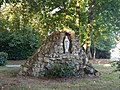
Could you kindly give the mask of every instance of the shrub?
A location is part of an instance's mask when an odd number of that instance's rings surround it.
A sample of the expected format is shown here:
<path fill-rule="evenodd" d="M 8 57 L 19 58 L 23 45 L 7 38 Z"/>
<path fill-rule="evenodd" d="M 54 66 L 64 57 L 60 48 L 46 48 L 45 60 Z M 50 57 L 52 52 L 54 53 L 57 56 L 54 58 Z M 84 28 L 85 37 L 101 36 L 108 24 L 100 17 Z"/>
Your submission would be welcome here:
<path fill-rule="evenodd" d="M 112 64 L 112 66 L 115 66 L 116 68 L 115 72 L 116 71 L 120 71 L 120 61 L 113 61 Z"/>
<path fill-rule="evenodd" d="M 35 30 L 30 27 L 25 27 L 20 30 L 17 30 L 13 32 L 12 31 L 2 30 L 1 29 L 0 36 L 0 43 L 1 41 L 0 45 L 1 49 L 0 47 L 0 51 L 7 52 L 8 54 L 8 59 L 11 60 L 19 60 L 26 59 L 33 54 L 40 45 L 40 38 L 41 40 L 39 32 Z"/>
<path fill-rule="evenodd" d="M 72 64 L 62 63 L 64 64 L 55 64 L 50 67 L 52 68 L 46 71 L 46 76 L 53 77 L 64 77 L 73 76 L 74 74 L 74 68 Z"/>
<path fill-rule="evenodd" d="M 0 66 L 4 66 L 6 63 L 8 56 L 8 54 L 4 52 L 0 52 Z"/>
<path fill-rule="evenodd" d="M 120 60 L 118 61 L 114 61 L 112 62 L 112 66 L 116 67 L 117 68 L 113 71 L 118 72 L 120 72 Z M 120 79 L 120 74 L 119 77 Z"/>

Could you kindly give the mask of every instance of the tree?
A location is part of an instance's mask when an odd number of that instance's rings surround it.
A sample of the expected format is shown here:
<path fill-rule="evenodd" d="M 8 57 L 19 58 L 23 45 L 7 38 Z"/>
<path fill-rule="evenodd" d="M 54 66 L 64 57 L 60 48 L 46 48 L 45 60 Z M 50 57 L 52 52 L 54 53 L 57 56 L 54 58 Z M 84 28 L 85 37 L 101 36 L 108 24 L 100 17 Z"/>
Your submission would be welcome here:
<path fill-rule="evenodd" d="M 14 32 L 15 31 L 20 30 L 22 29 L 30 26 L 40 33 L 40 37 L 44 40 L 48 34 L 56 30 L 59 30 L 63 28 L 64 27 L 68 27 L 72 29 L 76 32 L 77 35 L 79 35 L 81 45 L 86 44 L 86 52 L 88 55 L 89 58 L 90 56 L 90 46 L 92 45 L 95 47 L 102 49 L 103 46 L 107 46 L 102 43 L 104 45 L 99 44 L 103 41 L 103 37 L 106 40 L 110 41 L 109 45 L 110 44 L 115 44 L 110 42 L 115 39 L 112 37 L 116 35 L 112 35 L 119 31 L 119 17 L 120 13 L 116 13 L 116 11 L 119 12 L 118 6 L 119 7 L 120 7 L 119 0 L 113 0 L 115 1 L 109 0 L 104 1 L 98 0 L 45 0 L 19 0 L 5 0 L 0 2 L 1 4 L 1 10 L 0 17 L 5 20 L 6 20 L 8 24 L 7 24 L 5 28 L 9 28 L 9 30 Z M 109 34 L 109 38 L 108 36 Z"/>
<path fill-rule="evenodd" d="M 17 2 L 13 3 L 7 3 L 2 5 L 1 7 L 0 20 L 1 18 L 0 23 L 0 38 L 1 36 L 0 40 L 1 44 L 0 42 L 0 48 L 1 46 L 0 51 L 2 51 L 7 52 L 9 57 L 7 58 L 10 59 L 25 59 L 31 55 L 32 55 L 39 46 L 41 42 L 40 41 L 41 39 L 39 31 L 34 29 L 35 28 L 32 28 L 29 22 L 29 19 L 31 14 L 29 14 L 26 6 L 26 3 L 20 2 L 15 3 Z"/>
<path fill-rule="evenodd" d="M 119 12 L 120 8 L 119 10 L 120 6 L 120 1 L 118 0 L 113 0 L 115 1 L 109 0 L 104 1 L 98 0 L 96 0 L 96 5 L 95 9 L 94 22 L 93 26 L 92 39 L 92 45 L 96 48 L 103 50 L 109 50 L 115 46 L 116 42 L 116 40 L 118 37 L 119 30 L 120 26 L 118 26 L 119 22 L 119 17 L 120 13 Z M 117 12 L 119 13 L 116 13 Z"/>
<path fill-rule="evenodd" d="M 94 11 L 95 4 L 95 0 L 90 0 L 89 9 L 89 13 L 87 25 L 85 38 L 84 45 L 85 51 L 89 59 L 90 57 L 91 59 L 90 45 L 91 47 L 91 37 L 92 39 L 91 34 L 93 25 Z"/>

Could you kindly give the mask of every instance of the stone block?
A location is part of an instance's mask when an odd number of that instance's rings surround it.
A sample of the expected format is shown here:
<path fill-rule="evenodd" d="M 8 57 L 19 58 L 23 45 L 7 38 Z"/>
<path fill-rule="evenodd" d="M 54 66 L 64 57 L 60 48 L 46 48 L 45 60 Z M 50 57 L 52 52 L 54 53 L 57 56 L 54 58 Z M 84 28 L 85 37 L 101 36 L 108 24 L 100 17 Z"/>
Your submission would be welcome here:
<path fill-rule="evenodd" d="M 38 60 L 41 61 L 44 59 L 40 57 L 39 58 L 38 56 Z"/>
<path fill-rule="evenodd" d="M 27 67 L 24 67 L 23 70 L 24 71 L 26 72 L 28 69 Z"/>
<path fill-rule="evenodd" d="M 49 58 L 49 60 L 54 61 L 57 59 L 55 58 Z"/>
<path fill-rule="evenodd" d="M 44 57 L 44 61 L 45 63 L 49 63 L 50 62 L 49 58 Z"/>
<path fill-rule="evenodd" d="M 64 59 L 68 58 L 66 57 L 68 56 L 64 54 L 62 57 Z"/>
<path fill-rule="evenodd" d="M 78 63 L 76 66 L 76 70 L 79 70 L 80 69 L 80 65 Z"/>

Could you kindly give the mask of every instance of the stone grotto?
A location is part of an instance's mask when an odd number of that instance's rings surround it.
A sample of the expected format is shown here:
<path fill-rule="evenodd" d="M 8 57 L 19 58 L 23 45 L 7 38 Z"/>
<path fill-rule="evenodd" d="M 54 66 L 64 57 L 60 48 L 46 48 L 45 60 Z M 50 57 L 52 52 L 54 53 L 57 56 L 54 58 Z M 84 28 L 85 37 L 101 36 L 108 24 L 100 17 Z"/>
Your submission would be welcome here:
<path fill-rule="evenodd" d="M 39 77 L 43 77 L 45 76 L 45 72 L 51 68 L 51 64 L 52 65 L 56 63 L 62 64 L 63 63 L 72 63 L 74 67 L 75 67 L 74 72 L 77 72 L 76 75 L 81 75 L 81 68 L 87 63 L 88 59 L 85 53 L 80 45 L 79 38 L 76 36 L 74 31 L 67 29 L 62 29 L 64 30 L 55 31 L 48 36 L 41 46 L 36 52 L 35 54 L 28 58 L 24 64 L 22 66 L 21 64 L 20 75 L 29 76 Z"/>

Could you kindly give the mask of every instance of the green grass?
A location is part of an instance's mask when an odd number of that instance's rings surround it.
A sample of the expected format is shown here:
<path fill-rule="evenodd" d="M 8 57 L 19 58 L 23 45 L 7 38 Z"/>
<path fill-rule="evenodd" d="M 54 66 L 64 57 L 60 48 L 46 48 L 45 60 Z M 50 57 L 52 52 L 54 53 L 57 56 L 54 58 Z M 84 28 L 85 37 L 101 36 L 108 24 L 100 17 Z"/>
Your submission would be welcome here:
<path fill-rule="evenodd" d="M 17 76 L 18 72 L 19 72 L 19 68 L 17 67 L 10 67 L 0 66 L 0 77 L 12 77 Z"/>
<path fill-rule="evenodd" d="M 103 65 L 101 65 L 95 64 L 94 67 L 101 72 L 102 75 L 100 77 L 94 78 L 87 77 L 85 78 L 65 78 L 60 80 L 59 78 L 59 80 L 55 79 L 56 80 L 50 79 L 46 80 L 40 79 L 32 78 L 32 81 L 30 78 L 30 81 L 24 80 L 19 80 L 21 81 L 19 85 L 15 86 L 17 85 L 9 87 L 9 90 L 120 90 L 120 82 L 119 75 L 120 73 L 118 72 L 114 72 L 114 73 L 112 72 L 114 68 L 109 66 L 107 67 L 106 67 Z M 4 74 L 7 76 L 12 75 L 11 72 L 13 73 L 15 73 L 18 72 L 19 68 L 12 68 L 0 67 L 0 76 Z M 16 76 L 13 74 L 14 78 Z M 6 74 L 7 73 L 9 74 Z"/>

